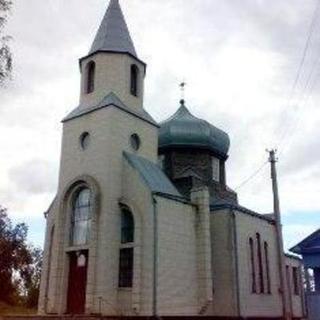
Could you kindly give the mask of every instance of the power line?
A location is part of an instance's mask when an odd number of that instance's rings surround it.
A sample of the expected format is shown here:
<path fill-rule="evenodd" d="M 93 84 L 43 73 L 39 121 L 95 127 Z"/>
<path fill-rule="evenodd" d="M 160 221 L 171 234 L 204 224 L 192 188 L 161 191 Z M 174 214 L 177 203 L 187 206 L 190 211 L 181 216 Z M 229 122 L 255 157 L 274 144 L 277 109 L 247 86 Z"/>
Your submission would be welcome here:
<path fill-rule="evenodd" d="M 318 0 L 317 4 L 314 11 L 311 23 L 309 28 L 306 42 L 303 50 L 302 55 L 292 87 L 287 99 L 287 108 L 290 107 L 291 102 L 293 98 L 299 82 L 306 59 L 308 51 L 310 46 L 313 33 L 315 29 L 318 16 L 318 12 L 320 7 L 320 0 Z M 313 84 L 312 89 L 306 97 L 305 94 L 317 65 L 319 64 L 320 60 L 320 55 L 314 65 L 304 87 L 300 96 L 300 100 L 304 98 L 304 102 L 308 100 L 310 95 L 313 90 L 314 86 Z M 235 192 L 247 184 L 260 173 L 265 166 L 269 162 L 266 161 L 237 187 L 235 188 Z M 280 138 L 278 144 L 280 147 L 284 144 L 287 138 L 290 128 L 287 126 Z M 298 112 L 296 112 L 296 119 L 298 119 Z M 294 121 L 297 122 L 294 127 L 298 125 L 299 121 Z M 280 152 L 281 155 L 283 153 L 283 149 Z M 291 137 L 292 140 L 292 134 Z"/>
<path fill-rule="evenodd" d="M 289 137 L 285 146 L 283 145 L 282 149 L 280 151 L 279 156 L 283 154 L 287 147 L 288 150 L 288 148 L 292 142 L 293 138 L 298 127 L 300 122 L 301 122 L 301 117 L 297 117 L 299 116 L 297 115 L 294 123 L 292 127 L 291 133 Z M 303 106 L 305 107 L 308 103 L 310 98 L 311 97 L 315 87 L 316 86 L 318 77 L 317 76 L 311 87 L 309 93 L 305 98 L 302 105 Z M 319 60 L 320 62 L 320 59 Z"/>
<path fill-rule="evenodd" d="M 287 101 L 287 108 L 290 107 L 291 102 L 292 100 L 299 81 L 302 71 L 303 67 L 305 63 L 308 50 L 310 46 L 311 40 L 315 29 L 316 23 L 318 17 L 318 13 L 320 6 L 320 0 L 318 0 L 309 29 L 307 38 L 303 51 L 301 61 L 300 61 L 296 77 L 295 78 L 289 95 Z M 288 134 L 288 129 L 284 130 L 278 143 L 278 146 L 283 144 Z M 307 83 L 310 80 L 308 79 Z"/>
<path fill-rule="evenodd" d="M 233 190 L 237 191 L 244 186 L 259 174 L 266 165 L 267 163 L 268 165 L 268 161 L 265 161 L 257 170 L 246 179 L 238 186 Z"/>

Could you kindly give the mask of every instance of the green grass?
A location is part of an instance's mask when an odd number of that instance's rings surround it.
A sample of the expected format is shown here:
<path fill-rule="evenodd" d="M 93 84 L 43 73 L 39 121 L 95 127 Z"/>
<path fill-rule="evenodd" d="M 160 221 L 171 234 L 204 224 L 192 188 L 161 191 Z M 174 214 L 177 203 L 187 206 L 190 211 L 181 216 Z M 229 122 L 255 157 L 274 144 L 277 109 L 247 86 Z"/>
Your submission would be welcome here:
<path fill-rule="evenodd" d="M 0 315 L 33 315 L 37 314 L 37 310 L 35 309 L 30 309 L 20 306 L 12 306 L 2 302 L 0 302 Z"/>

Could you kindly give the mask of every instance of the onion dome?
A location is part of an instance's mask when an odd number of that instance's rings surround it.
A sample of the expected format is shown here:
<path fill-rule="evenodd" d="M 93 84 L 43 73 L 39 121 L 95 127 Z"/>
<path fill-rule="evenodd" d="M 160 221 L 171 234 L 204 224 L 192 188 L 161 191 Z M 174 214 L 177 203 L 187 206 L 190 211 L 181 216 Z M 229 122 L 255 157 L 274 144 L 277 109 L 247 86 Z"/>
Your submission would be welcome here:
<path fill-rule="evenodd" d="M 183 100 L 180 100 L 181 105 L 177 112 L 167 120 L 160 124 L 159 135 L 159 147 L 160 151 L 164 151 L 166 149 L 178 148 L 201 149 L 208 150 L 220 157 L 226 158 L 230 147 L 230 140 L 228 134 L 212 125 L 208 122 L 192 115 L 186 107 Z"/>

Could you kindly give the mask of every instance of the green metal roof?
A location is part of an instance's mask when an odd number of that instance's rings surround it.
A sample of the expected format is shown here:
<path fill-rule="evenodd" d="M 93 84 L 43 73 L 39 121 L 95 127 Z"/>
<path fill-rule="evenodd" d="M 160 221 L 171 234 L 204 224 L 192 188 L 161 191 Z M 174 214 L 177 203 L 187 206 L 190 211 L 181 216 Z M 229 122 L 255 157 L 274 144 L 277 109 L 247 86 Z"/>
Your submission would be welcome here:
<path fill-rule="evenodd" d="M 111 92 L 100 102 L 96 105 L 83 107 L 84 106 L 79 106 L 67 115 L 61 122 L 66 122 L 84 115 L 95 111 L 100 109 L 105 108 L 112 106 L 117 108 L 151 124 L 157 127 L 160 127 L 155 120 L 143 109 L 137 111 L 130 108 L 125 105 L 118 97 L 115 93 Z"/>
<path fill-rule="evenodd" d="M 177 112 L 170 118 L 160 124 L 159 137 L 159 149 L 163 150 L 167 148 L 190 148 L 207 149 L 223 157 L 227 157 L 230 145 L 230 140 L 228 134 L 212 125 L 206 121 L 193 116 L 186 107 L 183 100 L 181 100 L 181 105 Z"/>
<path fill-rule="evenodd" d="M 175 187 L 169 179 L 164 173 L 158 165 L 150 161 L 145 158 L 132 154 L 124 152 L 124 156 L 132 167 L 138 171 L 146 185 L 147 185 L 152 192 L 165 194 L 177 197 L 181 197 L 180 193 L 179 193 Z"/>

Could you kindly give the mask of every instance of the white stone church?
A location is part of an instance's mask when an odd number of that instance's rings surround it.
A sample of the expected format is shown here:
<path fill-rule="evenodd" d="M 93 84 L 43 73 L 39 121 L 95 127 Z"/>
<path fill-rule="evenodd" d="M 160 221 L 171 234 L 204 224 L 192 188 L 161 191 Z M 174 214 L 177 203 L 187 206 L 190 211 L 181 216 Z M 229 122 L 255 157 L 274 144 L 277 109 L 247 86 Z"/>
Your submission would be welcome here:
<path fill-rule="evenodd" d="M 189 112 L 185 102 L 181 99 L 179 109 L 171 118 L 159 124 L 147 113 L 143 104 L 146 64 L 139 58 L 132 41 L 118 1 L 111 0 L 88 55 L 80 59 L 81 89 L 79 106 L 63 119 L 63 133 L 59 183 L 56 197 L 48 210 L 44 260 L 39 301 L 39 315 L 77 314 L 111 316 L 181 316 L 235 319 L 302 319 L 305 313 L 300 260 L 286 255 L 286 282 L 280 281 L 279 253 L 274 217 L 253 212 L 239 205 L 236 193 L 227 186 L 225 167 L 230 144 L 228 134 Z"/>

